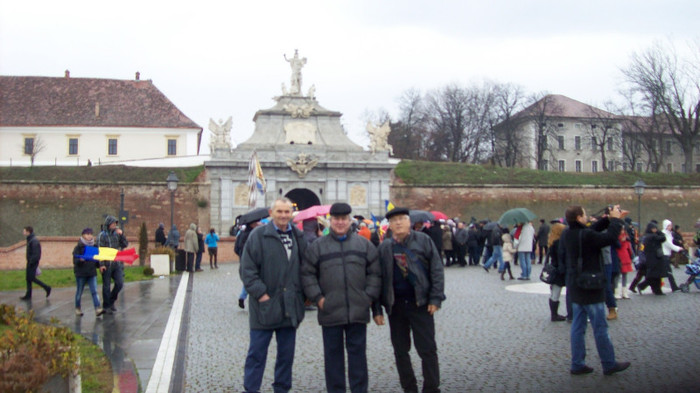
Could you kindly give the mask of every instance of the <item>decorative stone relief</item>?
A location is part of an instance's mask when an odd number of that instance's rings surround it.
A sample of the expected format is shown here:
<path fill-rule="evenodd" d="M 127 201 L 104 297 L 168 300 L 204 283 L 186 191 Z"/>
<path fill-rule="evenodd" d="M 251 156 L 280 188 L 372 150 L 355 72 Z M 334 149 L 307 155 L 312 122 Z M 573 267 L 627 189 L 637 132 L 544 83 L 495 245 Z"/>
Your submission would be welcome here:
<path fill-rule="evenodd" d="M 282 107 L 294 118 L 309 118 L 314 109 L 313 105 L 307 104 L 301 105 L 291 104 L 287 104 Z"/>
<path fill-rule="evenodd" d="M 294 171 L 298 174 L 299 178 L 304 178 L 318 163 L 318 159 L 303 153 L 300 153 L 295 160 L 291 158 L 287 159 L 287 165 Z"/>
<path fill-rule="evenodd" d="M 229 117 L 225 122 L 220 119 L 218 123 L 210 118 L 209 129 L 212 133 L 210 144 L 210 151 L 213 152 L 217 149 L 222 149 L 231 150 L 230 136 L 230 132 L 232 127 L 232 117 Z"/>
<path fill-rule="evenodd" d="M 316 129 L 315 125 L 307 121 L 298 121 L 285 124 L 284 128 L 286 135 L 285 143 L 302 144 L 315 144 L 315 139 Z"/>
<path fill-rule="evenodd" d="M 349 204 L 352 206 L 367 206 L 367 192 L 365 187 L 361 185 L 355 185 L 351 187 L 349 195 Z"/>
<path fill-rule="evenodd" d="M 389 122 L 388 120 L 380 126 L 376 126 L 368 121 L 366 129 L 370 136 L 370 149 L 372 153 L 379 151 L 389 151 L 390 154 L 393 155 L 393 148 L 388 142 L 388 136 L 391 131 Z"/>
<path fill-rule="evenodd" d="M 245 183 L 240 183 L 235 187 L 234 192 L 234 205 L 239 206 L 248 206 L 249 192 L 249 187 Z"/>

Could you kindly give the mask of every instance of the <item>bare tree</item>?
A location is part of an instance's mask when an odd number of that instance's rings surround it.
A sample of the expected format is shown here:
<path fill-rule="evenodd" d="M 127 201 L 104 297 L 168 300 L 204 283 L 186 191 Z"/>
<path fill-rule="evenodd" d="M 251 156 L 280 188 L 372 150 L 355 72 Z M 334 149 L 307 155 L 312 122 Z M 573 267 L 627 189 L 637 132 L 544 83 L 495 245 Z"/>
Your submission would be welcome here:
<path fill-rule="evenodd" d="M 607 166 L 608 161 L 608 154 L 614 150 L 622 148 L 620 124 L 620 117 L 609 111 L 601 110 L 589 105 L 588 126 L 585 132 L 590 139 L 595 152 L 599 153 L 601 158 L 603 171 L 611 171 L 615 169 Z M 606 108 L 613 110 L 612 103 L 607 103 Z"/>
<path fill-rule="evenodd" d="M 35 162 L 35 160 L 39 153 L 45 150 L 47 146 L 46 144 L 40 136 L 36 136 L 31 138 L 25 138 L 24 144 L 20 146 L 22 153 L 30 156 L 30 166 L 33 167 Z"/>
<path fill-rule="evenodd" d="M 423 103 L 420 91 L 415 89 L 411 89 L 404 92 L 399 99 L 399 106 L 400 112 L 398 122 L 391 122 L 391 131 L 388 138 L 388 142 L 392 145 L 395 157 L 411 159 L 420 159 L 425 157 L 425 149 L 427 132 L 426 130 Z"/>
<path fill-rule="evenodd" d="M 655 119 L 658 124 L 667 126 L 672 134 L 679 143 L 683 152 L 686 172 L 690 171 L 693 161 L 693 149 L 700 133 L 700 68 L 690 59 L 679 59 L 675 48 L 671 45 L 665 47 L 657 43 L 641 54 L 635 53 L 631 56 L 631 64 L 622 71 L 634 91 L 644 103 L 650 117 L 659 117 L 663 119 Z M 691 49 L 696 59 L 700 51 L 700 45 L 696 44 Z"/>
<path fill-rule="evenodd" d="M 469 158 L 466 154 L 466 142 L 464 138 L 467 120 L 467 98 L 464 90 L 456 85 L 450 85 L 440 89 L 435 90 L 427 94 L 425 111 L 428 134 L 428 142 L 431 147 L 428 151 L 428 159 L 436 161 L 466 162 Z"/>
<path fill-rule="evenodd" d="M 523 104 L 525 99 L 525 95 L 521 87 L 510 84 L 502 84 L 497 86 L 495 93 L 494 112 L 495 110 L 495 124 L 492 125 L 490 134 L 492 158 L 492 164 L 507 167 L 513 167 L 524 164 L 522 157 L 523 149 L 520 142 L 523 140 L 516 133 L 527 120 L 527 118 L 515 115 L 523 109 Z"/>

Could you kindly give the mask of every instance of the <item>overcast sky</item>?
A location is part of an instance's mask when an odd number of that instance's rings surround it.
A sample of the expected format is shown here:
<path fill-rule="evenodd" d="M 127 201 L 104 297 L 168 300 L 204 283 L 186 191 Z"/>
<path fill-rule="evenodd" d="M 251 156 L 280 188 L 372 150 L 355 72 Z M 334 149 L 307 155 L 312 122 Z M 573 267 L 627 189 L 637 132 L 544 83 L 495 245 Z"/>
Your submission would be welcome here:
<path fill-rule="evenodd" d="M 280 95 L 282 82 L 289 87 L 290 67 L 282 55 L 293 56 L 295 48 L 308 61 L 303 70 L 303 93 L 314 83 L 319 104 L 328 109 L 343 112 L 342 122 L 352 140 L 366 148 L 365 116 L 383 109 L 396 117 L 398 96 L 411 87 L 424 92 L 454 83 L 465 86 L 487 80 L 521 85 L 528 93 L 546 92 L 564 95 L 596 106 L 616 97 L 621 80 L 620 68 L 627 66 L 631 53 L 645 50 L 656 41 L 676 43 L 679 48 L 700 37 L 700 3 L 696 0 L 599 1 L 503 0 L 480 1 L 462 0 L 244 1 L 121 1 L 117 2 L 0 0 L 0 75 L 62 76 L 67 68 L 73 77 L 132 79 L 138 70 L 142 79 L 149 79 L 187 115 L 208 132 L 209 119 L 233 118 L 233 144 L 244 142 L 253 132 L 255 111 L 274 106 L 273 96 Z M 208 134 L 204 146 L 208 151 Z"/>

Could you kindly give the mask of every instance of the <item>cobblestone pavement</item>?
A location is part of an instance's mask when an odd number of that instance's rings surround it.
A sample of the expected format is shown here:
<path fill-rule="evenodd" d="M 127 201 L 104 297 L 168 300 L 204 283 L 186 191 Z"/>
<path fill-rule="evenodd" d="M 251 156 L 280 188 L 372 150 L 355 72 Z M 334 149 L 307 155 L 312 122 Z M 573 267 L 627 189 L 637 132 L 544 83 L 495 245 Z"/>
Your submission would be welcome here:
<path fill-rule="evenodd" d="M 695 392 L 700 391 L 700 291 L 693 287 L 688 295 L 680 292 L 661 296 L 631 294 L 632 300 L 619 300 L 619 319 L 608 324 L 617 359 L 631 361 L 632 365 L 627 371 L 611 376 L 603 376 L 590 325 L 586 335 L 587 363 L 595 369 L 594 373 L 582 376 L 570 376 L 569 323 L 549 321 L 548 286 L 535 281 L 501 281 L 495 272 L 487 273 L 480 267 L 446 267 L 446 300 L 436 316 L 436 324 L 443 392 L 536 392 L 545 391 L 584 392 L 588 391 Z M 185 380 L 187 392 L 242 392 L 243 367 L 248 343 L 248 312 L 238 308 L 237 299 L 241 287 L 237 263 L 220 265 L 220 269 L 196 274 L 192 293 Z M 298 331 L 292 390 L 296 392 L 325 392 L 321 331 L 314 311 L 310 311 Z M 387 325 L 380 327 L 371 323 L 368 329 L 368 360 L 371 392 L 400 392 Z M 272 340 L 262 390 L 271 391 L 276 348 Z M 421 383 L 420 365 L 416 352 L 412 351 L 415 369 Z M 673 272 L 680 283 L 688 278 L 680 268 Z M 537 277 L 542 265 L 535 265 L 532 277 Z M 520 269 L 516 266 L 513 271 L 516 276 Z"/>

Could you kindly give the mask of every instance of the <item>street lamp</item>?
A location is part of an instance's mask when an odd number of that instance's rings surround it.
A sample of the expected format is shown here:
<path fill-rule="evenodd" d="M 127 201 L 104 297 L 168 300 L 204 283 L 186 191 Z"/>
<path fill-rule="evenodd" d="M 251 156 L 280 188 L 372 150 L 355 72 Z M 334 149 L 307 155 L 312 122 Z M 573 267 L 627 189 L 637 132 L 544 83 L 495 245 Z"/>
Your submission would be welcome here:
<path fill-rule="evenodd" d="M 174 224 L 174 193 L 178 186 L 179 179 L 172 170 L 168 176 L 166 180 L 167 186 L 171 193 L 171 198 L 170 202 L 171 208 L 171 229 Z"/>
<path fill-rule="evenodd" d="M 646 185 L 641 179 L 635 182 L 633 186 L 634 187 L 634 191 L 638 198 L 638 217 L 639 227 L 638 229 L 641 234 L 642 229 L 641 206 L 641 198 L 644 192 Z"/>

